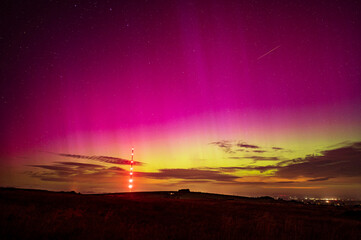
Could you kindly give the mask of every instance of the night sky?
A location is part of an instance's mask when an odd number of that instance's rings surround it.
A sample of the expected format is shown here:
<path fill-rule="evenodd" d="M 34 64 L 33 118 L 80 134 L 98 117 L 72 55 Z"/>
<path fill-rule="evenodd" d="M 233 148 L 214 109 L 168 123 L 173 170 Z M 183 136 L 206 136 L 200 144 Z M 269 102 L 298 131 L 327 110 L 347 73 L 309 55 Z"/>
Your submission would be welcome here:
<path fill-rule="evenodd" d="M 53 190 L 72 190 L 84 193 L 117 192 L 128 191 L 130 148 L 135 147 L 134 191 L 176 190 L 184 187 L 197 191 L 253 196 L 266 195 L 290 195 L 361 198 L 361 14 L 359 1 L 235 1 L 45 1 L 5 1 L 0 2 L 0 80 L 0 185 L 6 187 L 35 188 Z"/>

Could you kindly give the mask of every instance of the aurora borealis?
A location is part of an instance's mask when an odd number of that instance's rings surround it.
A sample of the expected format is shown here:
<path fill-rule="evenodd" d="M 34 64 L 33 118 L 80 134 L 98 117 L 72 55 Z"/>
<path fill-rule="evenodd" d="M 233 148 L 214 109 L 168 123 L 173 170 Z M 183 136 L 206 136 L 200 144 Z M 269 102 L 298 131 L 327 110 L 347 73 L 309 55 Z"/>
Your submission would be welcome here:
<path fill-rule="evenodd" d="M 176 190 L 182 188 L 200 191 L 252 196 L 287 194 L 361 198 L 361 67 L 360 2 L 352 1 L 129 1 L 8 1 L 1 2 L 1 70 L 0 107 L 1 111 L 0 186 L 87 192 L 126 192 L 131 148 L 135 146 L 134 191 Z"/>

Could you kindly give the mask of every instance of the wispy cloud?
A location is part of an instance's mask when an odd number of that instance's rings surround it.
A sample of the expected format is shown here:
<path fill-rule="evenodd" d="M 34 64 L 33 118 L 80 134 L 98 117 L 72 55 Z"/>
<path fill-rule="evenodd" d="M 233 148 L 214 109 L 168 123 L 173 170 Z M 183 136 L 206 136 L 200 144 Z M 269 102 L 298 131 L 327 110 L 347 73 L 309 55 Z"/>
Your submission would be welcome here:
<path fill-rule="evenodd" d="M 56 162 L 49 165 L 26 165 L 29 167 L 37 168 L 43 171 L 38 171 L 34 170 L 25 172 L 26 174 L 32 177 L 37 178 L 43 181 L 68 182 L 76 181 L 79 182 L 88 182 L 97 179 L 97 181 L 101 181 L 105 179 L 110 179 L 110 178 L 120 174 L 125 174 L 125 170 L 121 168 L 117 167 L 111 167 L 109 168 L 105 166 L 95 164 L 91 164 L 74 162 Z"/>
<path fill-rule="evenodd" d="M 115 157 L 103 156 L 94 156 L 82 155 L 72 154 L 56 153 L 56 155 L 69 158 L 82 159 L 86 159 L 99 161 L 107 163 L 123 165 L 130 165 L 130 160 Z M 143 163 L 138 161 L 134 161 L 133 165 L 143 165 Z"/>
<path fill-rule="evenodd" d="M 222 167 L 218 168 L 222 171 L 229 172 L 234 172 L 240 170 L 256 170 L 261 172 L 262 173 L 266 171 L 271 170 L 277 169 L 280 167 L 278 166 L 268 165 L 270 166 L 254 166 L 236 167 Z"/>
<path fill-rule="evenodd" d="M 260 156 L 248 156 L 244 157 L 241 158 L 245 158 L 250 159 L 256 162 L 257 161 L 277 161 L 282 160 L 278 157 L 274 157 Z"/>
<path fill-rule="evenodd" d="M 189 179 L 196 180 L 194 179 L 202 180 L 225 181 L 233 181 L 236 179 L 241 178 L 241 177 L 233 175 L 225 174 L 220 171 L 216 170 L 210 170 L 194 169 L 190 168 L 192 169 L 159 169 L 159 172 L 147 172 L 137 173 L 138 176 L 142 177 L 160 179 Z"/>
<path fill-rule="evenodd" d="M 82 182 L 94 180 L 94 176 L 98 180 L 110 179 L 115 176 L 120 174 L 126 176 L 126 172 L 124 169 L 117 167 L 109 167 L 93 164 L 88 164 L 73 162 L 57 162 L 49 165 L 27 165 L 30 167 L 39 168 L 47 171 L 28 171 L 27 174 L 34 178 L 38 178 L 44 181 L 70 182 L 73 181 Z M 157 179 L 176 179 L 198 181 L 233 181 L 241 177 L 224 173 L 219 170 L 210 170 L 194 169 L 161 169 L 157 172 L 133 172 L 138 177 Z"/>
<path fill-rule="evenodd" d="M 263 150 L 255 150 L 252 152 L 259 153 L 264 153 L 268 151 Z"/>
<path fill-rule="evenodd" d="M 261 148 L 259 146 L 245 143 L 238 143 L 237 146 L 241 148 L 247 148 L 256 149 Z"/>
<path fill-rule="evenodd" d="M 234 153 L 234 151 L 232 149 L 233 144 L 229 141 L 223 140 L 221 141 L 211 142 L 210 144 L 216 145 L 217 146 L 223 150 L 224 152 L 229 153 Z"/>
<path fill-rule="evenodd" d="M 310 182 L 311 182 L 326 181 L 330 179 L 330 177 L 325 177 L 321 178 L 317 178 L 308 180 Z"/>
<path fill-rule="evenodd" d="M 266 148 L 266 149 L 258 145 L 252 144 L 246 142 L 242 142 L 238 141 L 238 144 L 236 141 L 222 140 L 221 141 L 217 141 L 209 143 L 215 145 L 221 148 L 224 152 L 233 154 L 239 152 L 248 152 L 261 153 L 281 151 L 285 151 L 285 149 L 280 147 L 278 147 Z"/>
<path fill-rule="evenodd" d="M 258 181 L 234 181 L 232 182 L 224 182 L 226 183 L 219 182 L 215 182 L 215 184 L 230 185 L 266 185 L 267 183 L 268 182 Z"/>
<path fill-rule="evenodd" d="M 75 166 L 79 168 L 94 168 L 92 169 L 99 168 L 103 168 L 103 166 L 102 165 L 92 164 L 85 163 L 71 162 L 55 162 L 63 165 L 74 166 Z"/>

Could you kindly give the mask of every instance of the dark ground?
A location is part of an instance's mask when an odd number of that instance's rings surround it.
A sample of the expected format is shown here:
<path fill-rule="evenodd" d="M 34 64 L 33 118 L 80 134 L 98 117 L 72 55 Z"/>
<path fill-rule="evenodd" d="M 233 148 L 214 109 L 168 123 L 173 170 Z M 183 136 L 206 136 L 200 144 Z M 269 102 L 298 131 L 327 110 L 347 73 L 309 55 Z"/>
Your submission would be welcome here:
<path fill-rule="evenodd" d="M 0 239 L 308 239 L 361 239 L 361 209 L 357 207 L 345 207 L 306 205 L 299 203 L 276 200 L 269 198 L 246 198 L 213 194 L 186 192 L 162 192 L 84 195 L 73 193 L 61 193 L 33 190 L 7 189 L 3 187 L 0 191 Z"/>

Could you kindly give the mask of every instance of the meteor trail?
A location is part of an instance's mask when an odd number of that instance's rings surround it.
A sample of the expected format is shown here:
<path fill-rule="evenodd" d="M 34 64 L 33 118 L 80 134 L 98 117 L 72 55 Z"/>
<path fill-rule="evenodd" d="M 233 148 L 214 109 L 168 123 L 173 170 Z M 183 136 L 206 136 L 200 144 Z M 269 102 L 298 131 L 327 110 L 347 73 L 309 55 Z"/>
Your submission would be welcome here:
<path fill-rule="evenodd" d="M 280 45 L 277 46 L 264 54 L 257 58 L 257 60 L 259 60 L 272 52 L 280 47 Z"/>

